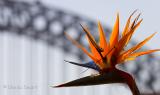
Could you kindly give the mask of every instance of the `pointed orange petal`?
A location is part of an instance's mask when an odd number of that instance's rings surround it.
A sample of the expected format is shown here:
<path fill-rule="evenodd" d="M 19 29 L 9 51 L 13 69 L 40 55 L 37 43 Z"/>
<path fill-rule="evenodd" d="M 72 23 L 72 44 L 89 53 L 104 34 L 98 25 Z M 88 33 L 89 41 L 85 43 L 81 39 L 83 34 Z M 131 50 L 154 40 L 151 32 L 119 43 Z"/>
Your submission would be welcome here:
<path fill-rule="evenodd" d="M 98 61 L 94 62 L 102 69 L 106 68 L 106 64 L 103 63 L 103 55 L 102 57 L 101 52 L 99 52 L 91 42 L 87 36 L 88 42 L 89 40 L 89 45 L 92 53 L 95 59 L 96 58 Z"/>
<path fill-rule="evenodd" d="M 102 23 L 98 22 L 98 26 L 100 38 L 99 41 L 100 39 L 100 46 L 104 51 L 102 53 L 104 57 L 105 55 L 104 56 L 105 52 L 109 51 L 108 50 L 108 44 L 106 40 L 106 37 L 101 24 Z"/>
<path fill-rule="evenodd" d="M 140 52 L 134 53 L 132 54 L 124 55 L 118 58 L 118 63 L 120 64 L 125 61 L 131 61 L 136 59 L 136 57 L 148 54 L 158 51 L 160 51 L 160 49 L 153 49 L 155 50 L 151 50 Z"/>
<path fill-rule="evenodd" d="M 154 33 L 148 37 L 137 45 L 135 47 L 131 48 L 131 51 L 134 52 L 134 51 L 139 49 L 147 42 L 157 33 Z"/>
<path fill-rule="evenodd" d="M 129 61 L 137 59 L 136 58 L 136 57 L 148 54 L 158 51 L 160 51 L 160 49 L 153 49 L 155 50 L 151 50 L 140 52 L 135 53 L 128 55 L 130 56 L 126 56 L 123 60 L 124 61 Z"/>
<path fill-rule="evenodd" d="M 134 53 L 129 56 L 131 57 L 137 57 L 143 55 L 149 54 L 157 51 L 160 51 L 160 49 L 153 49 L 155 50 L 151 50 L 140 52 Z"/>
<path fill-rule="evenodd" d="M 88 37 L 87 35 L 87 37 L 91 51 L 94 57 L 98 59 L 99 61 L 101 58 L 101 57 L 99 53 L 95 47 L 92 43 L 90 39 Z"/>
<path fill-rule="evenodd" d="M 100 38 L 100 47 L 102 47 L 104 49 L 107 45 L 106 37 L 101 24 L 102 23 L 98 22 L 98 26 Z"/>
<path fill-rule="evenodd" d="M 136 57 L 128 57 L 130 58 L 126 58 L 125 61 L 132 61 L 136 59 Z"/>
<path fill-rule="evenodd" d="M 121 52 L 122 49 L 123 51 L 124 46 L 128 44 L 136 28 L 139 27 L 139 26 L 142 21 L 141 19 L 135 26 L 134 28 L 127 33 L 119 40 L 118 45 L 118 49 L 117 47 L 118 50 L 116 51 L 120 51 L 118 52 L 117 53 Z"/>
<path fill-rule="evenodd" d="M 86 54 L 95 62 L 97 62 L 97 59 L 93 56 L 81 45 L 76 41 L 72 39 L 69 35 L 65 33 L 66 37 L 74 44 L 79 48 Z"/>
<path fill-rule="evenodd" d="M 132 23 L 130 28 L 132 29 L 135 25 L 139 18 L 141 14 L 141 13 L 134 19 L 133 23 Z"/>
<path fill-rule="evenodd" d="M 132 32 L 126 40 L 125 46 L 126 45 L 129 43 L 129 42 L 132 36 L 135 31 L 140 25 L 143 20 L 142 18 L 130 31 L 131 32 Z"/>
<path fill-rule="evenodd" d="M 132 17 L 137 10 L 135 10 L 130 16 L 127 21 L 126 25 L 123 32 L 122 31 L 122 36 L 126 35 L 128 31 L 130 23 L 130 21 Z"/>
<path fill-rule="evenodd" d="M 128 39 L 132 33 L 134 31 L 130 32 L 129 32 L 120 39 L 120 42 L 119 40 L 117 47 L 118 45 L 117 50 L 117 54 L 119 54 L 124 48 Z"/>
<path fill-rule="evenodd" d="M 120 64 L 125 61 L 125 60 L 128 56 L 130 54 L 121 54 L 118 58 L 118 64 Z"/>
<path fill-rule="evenodd" d="M 83 27 L 81 24 L 81 26 L 86 34 L 88 38 L 98 51 L 102 52 L 104 50 L 102 48 L 98 46 L 93 37 L 90 33 L 88 29 L 86 28 L 88 27 Z"/>
<path fill-rule="evenodd" d="M 121 54 L 118 59 L 118 63 L 119 62 L 123 61 L 127 58 L 135 51 L 139 49 L 147 42 L 155 35 L 155 33 L 153 34 L 152 35 L 148 37 L 144 40 L 135 46 Z"/>
<path fill-rule="evenodd" d="M 110 44 L 111 48 L 115 46 L 118 42 L 119 32 L 119 14 L 117 14 L 117 18 L 113 29 L 110 37 Z"/>

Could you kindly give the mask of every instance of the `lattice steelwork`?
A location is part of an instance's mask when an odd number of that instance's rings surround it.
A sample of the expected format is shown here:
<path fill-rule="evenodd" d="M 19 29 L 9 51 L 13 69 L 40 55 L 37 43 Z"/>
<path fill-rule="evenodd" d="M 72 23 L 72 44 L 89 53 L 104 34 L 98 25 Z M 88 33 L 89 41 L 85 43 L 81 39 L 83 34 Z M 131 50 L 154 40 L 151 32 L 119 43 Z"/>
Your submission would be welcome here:
<path fill-rule="evenodd" d="M 53 7 L 51 9 L 39 2 L 33 2 L 31 3 L 16 1 L 0 0 L 0 27 L 1 41 L 3 36 L 7 34 L 8 35 L 18 37 L 20 39 L 23 37 L 27 37 L 31 41 L 31 45 L 29 48 L 35 47 L 35 49 L 30 49 L 30 55 L 28 61 L 31 66 L 34 64 L 33 60 L 39 60 L 38 57 L 33 57 L 35 55 L 31 53 L 36 51 L 36 46 L 32 45 L 35 43 L 39 43 L 42 42 L 47 53 L 43 53 L 45 60 L 44 64 L 42 67 L 46 68 L 42 74 L 45 75 L 40 77 L 46 77 L 46 83 L 42 84 L 47 88 L 41 88 L 37 94 L 35 95 L 40 95 L 40 91 L 44 93 L 42 95 L 50 95 L 60 92 L 55 92 L 53 88 L 47 87 L 53 82 L 54 84 L 54 77 L 53 73 L 56 67 L 56 72 L 60 72 L 59 69 L 62 72 L 59 83 L 67 80 L 68 73 L 74 73 L 70 71 L 76 67 L 66 67 L 70 64 L 65 64 L 63 61 L 65 59 L 74 60 L 74 58 L 78 59 L 82 62 L 88 60 L 85 55 L 81 52 L 67 40 L 64 35 L 64 32 L 68 32 L 70 34 L 82 44 L 86 45 L 86 43 L 83 39 L 84 35 L 80 26 L 79 23 L 82 23 L 88 25 L 91 31 L 96 35 L 97 27 L 96 23 L 88 18 L 60 10 Z M 159 60 L 153 55 L 148 55 L 139 58 L 131 64 L 122 65 L 122 68 L 128 71 L 134 75 L 137 81 L 139 87 L 142 92 L 152 92 L 153 90 L 158 93 L 160 90 L 160 74 L 157 72 L 160 72 L 160 67 Z M 78 88 L 84 91 L 84 95 L 87 93 L 92 94 L 92 95 L 100 92 L 105 94 L 106 89 L 111 89 L 104 87 L 98 88 L 102 90 L 96 92 L 96 87 L 90 88 L 89 92 L 86 92 L 86 88 Z M 105 27 L 106 34 L 108 35 L 110 31 L 110 27 Z M 82 70 L 81 68 L 77 68 L 78 71 L 74 72 L 75 75 L 80 73 Z M 75 91 L 69 89 L 65 90 L 63 89 L 65 93 L 73 92 Z M 61 61 L 55 61 L 56 59 L 53 60 L 51 57 L 60 58 Z M 21 91 L 24 95 L 28 95 L 35 91 L 28 92 L 25 94 Z M 4 89 L 4 84 L 3 87 L 0 79 L 1 86 L 0 91 Z M 61 54 L 57 57 L 58 52 L 64 53 L 61 56 Z M 130 45 L 136 44 L 133 40 Z M 57 68 L 55 64 L 60 64 Z M 3 95 L 8 92 L 4 91 Z M 30 75 L 34 72 L 30 71 Z M 61 62 L 63 64 L 57 63 L 57 62 Z M 56 51 L 53 54 L 52 51 Z M 2 53 L 1 56 L 5 56 Z M 5 64 L 1 61 L 3 65 Z M 55 62 L 54 64 L 50 63 Z M 32 77 L 30 80 L 32 81 Z M 38 56 L 38 50 L 37 53 Z M 9 95 L 11 94 L 6 94 Z"/>

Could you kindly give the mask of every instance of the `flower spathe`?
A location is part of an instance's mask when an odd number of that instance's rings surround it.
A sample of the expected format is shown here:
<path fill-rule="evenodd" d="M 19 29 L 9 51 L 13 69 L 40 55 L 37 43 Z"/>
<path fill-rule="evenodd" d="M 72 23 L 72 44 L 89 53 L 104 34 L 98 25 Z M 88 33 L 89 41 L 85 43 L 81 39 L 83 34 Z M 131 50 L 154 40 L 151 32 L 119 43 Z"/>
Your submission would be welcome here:
<path fill-rule="evenodd" d="M 109 40 L 106 39 L 106 36 L 102 26 L 100 22 L 98 22 L 99 40 L 99 42 L 97 43 L 87 27 L 80 25 L 83 27 L 82 28 L 86 34 L 87 39 L 89 44 L 90 50 L 90 52 L 89 52 L 80 44 L 67 34 L 66 35 L 69 40 L 79 48 L 87 55 L 94 61 L 92 61 L 90 62 L 82 65 L 82 64 L 72 62 L 68 62 L 70 63 L 81 66 L 94 69 L 98 71 L 99 73 L 99 75 L 95 75 L 94 78 L 91 76 L 86 77 L 76 80 L 57 86 L 55 87 L 75 86 L 95 85 L 99 84 L 116 83 L 127 83 L 131 90 L 133 94 L 134 95 L 138 95 L 140 94 L 133 77 L 129 74 L 123 71 L 117 69 L 116 66 L 118 64 L 125 63 L 126 61 L 133 60 L 137 57 L 143 55 L 151 53 L 157 51 L 159 51 L 160 49 L 149 50 L 145 51 L 138 51 L 142 46 L 152 38 L 155 34 L 156 33 L 154 33 L 145 39 L 141 42 L 127 50 L 125 48 L 130 41 L 132 36 L 135 31 L 140 25 L 142 21 L 142 19 L 138 21 L 140 14 L 131 22 L 131 18 L 135 12 L 135 10 L 130 16 L 127 21 L 123 31 L 121 35 L 119 35 L 119 14 L 117 14 L 116 20 L 110 36 Z"/>

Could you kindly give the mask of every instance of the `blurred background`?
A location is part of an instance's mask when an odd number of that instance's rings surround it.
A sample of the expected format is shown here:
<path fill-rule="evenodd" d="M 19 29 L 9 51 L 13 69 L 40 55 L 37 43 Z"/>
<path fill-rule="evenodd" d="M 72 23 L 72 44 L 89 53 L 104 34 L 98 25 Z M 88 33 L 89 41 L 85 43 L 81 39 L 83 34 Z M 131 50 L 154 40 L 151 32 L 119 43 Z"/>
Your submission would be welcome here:
<path fill-rule="evenodd" d="M 76 95 L 108 95 L 117 95 L 118 92 L 121 95 L 132 95 L 129 89 L 126 85 L 122 84 L 110 84 L 93 86 L 83 87 L 61 88 L 51 88 L 50 86 L 56 85 L 65 82 L 85 76 L 94 73 L 91 69 L 84 72 L 85 68 L 78 67 L 64 62 L 64 60 L 68 60 L 78 62 L 88 62 L 90 59 L 81 51 L 65 38 L 64 33 L 65 31 L 69 34 L 75 39 L 88 48 L 88 44 L 84 38 L 84 34 L 79 24 L 80 23 L 87 25 L 94 36 L 98 38 L 97 33 L 97 21 L 100 20 L 103 25 L 106 32 L 106 36 L 109 35 L 113 27 L 117 12 L 119 12 L 120 16 L 120 30 L 123 30 L 126 21 L 129 16 L 134 10 L 138 9 L 137 13 L 142 13 L 141 18 L 143 18 L 143 21 L 140 27 L 136 32 L 129 46 L 135 45 L 138 42 L 142 41 L 146 37 L 155 32 L 158 34 L 149 42 L 148 42 L 143 50 L 151 49 L 160 48 L 159 34 L 160 28 L 159 20 L 160 13 L 158 13 L 159 5 L 160 1 L 156 0 L 152 1 L 140 0 L 131 0 L 129 1 L 125 0 L 121 1 L 113 0 L 101 0 L 97 1 L 89 0 L 79 0 L 81 1 L 73 0 L 1 0 L 0 3 L 0 95 Z M 135 78 L 138 86 L 140 90 L 143 95 L 155 95 L 155 93 L 160 94 L 160 66 L 159 59 L 160 61 L 159 53 L 155 53 L 153 54 L 147 55 L 140 57 L 136 60 L 120 66 L 118 67 L 124 70 L 131 73 Z"/>

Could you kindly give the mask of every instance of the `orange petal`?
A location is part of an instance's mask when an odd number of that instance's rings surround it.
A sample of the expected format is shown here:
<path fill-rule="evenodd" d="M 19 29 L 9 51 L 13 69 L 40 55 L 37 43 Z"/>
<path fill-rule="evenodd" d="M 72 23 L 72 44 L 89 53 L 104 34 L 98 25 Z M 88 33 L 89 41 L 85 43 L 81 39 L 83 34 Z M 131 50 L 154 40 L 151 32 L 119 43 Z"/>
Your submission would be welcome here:
<path fill-rule="evenodd" d="M 97 51 L 97 50 L 93 44 L 91 42 L 87 36 L 88 39 L 91 51 L 94 57 L 95 58 L 99 61 L 94 62 L 101 68 L 99 69 L 103 69 L 107 67 L 105 66 L 108 64 L 104 64 L 103 61 L 103 55 L 102 57 L 101 52 Z"/>
<path fill-rule="evenodd" d="M 101 24 L 102 23 L 98 22 L 98 26 L 100 38 L 99 41 L 100 39 L 100 46 L 104 51 L 102 53 L 104 56 L 105 52 L 108 52 L 108 45 L 106 39 L 106 37 Z"/>
<path fill-rule="evenodd" d="M 125 61 L 131 61 L 135 60 L 136 57 L 128 57 L 130 58 L 126 58 Z"/>
<path fill-rule="evenodd" d="M 121 54 L 118 58 L 118 62 L 120 62 L 120 63 L 130 56 L 131 56 L 131 54 L 135 51 L 139 49 L 147 42 L 155 35 L 155 33 L 153 34 L 152 35 L 148 37 L 143 41 L 137 45 L 128 50 Z"/>
<path fill-rule="evenodd" d="M 128 32 L 122 37 L 118 43 L 118 47 L 117 50 L 118 48 L 117 53 L 118 53 L 122 52 L 120 51 L 123 50 L 124 46 L 128 44 L 135 30 L 140 24 L 142 21 L 141 19 L 135 26 L 134 29 L 133 29 Z"/>
<path fill-rule="evenodd" d="M 134 19 L 133 23 L 132 23 L 130 28 L 132 29 L 135 25 L 139 18 L 141 14 L 141 13 Z"/>
<path fill-rule="evenodd" d="M 160 51 L 160 49 L 153 49 L 155 50 L 151 50 L 140 52 L 134 53 L 129 56 L 131 57 L 136 57 L 147 54 L 154 53 L 152 52 Z"/>
<path fill-rule="evenodd" d="M 148 37 L 144 40 L 135 46 L 123 53 L 125 53 L 130 54 L 135 51 L 139 49 L 147 42 L 156 34 L 154 32 L 152 35 Z"/>
<path fill-rule="evenodd" d="M 119 32 L 119 14 L 117 14 L 117 18 L 113 29 L 110 37 L 110 44 L 111 48 L 115 46 L 118 42 Z"/>
<path fill-rule="evenodd" d="M 118 58 L 118 62 L 117 60 L 118 64 L 120 64 L 125 61 L 125 60 L 129 54 L 121 54 Z"/>
<path fill-rule="evenodd" d="M 76 41 L 72 39 L 69 35 L 65 33 L 66 37 L 74 44 L 79 48 L 85 53 L 95 62 L 97 62 L 97 59 L 93 56 L 81 45 Z"/>
<path fill-rule="evenodd" d="M 102 52 L 104 50 L 102 48 L 98 46 L 93 37 L 90 33 L 88 29 L 86 28 L 88 27 L 83 27 L 81 24 L 81 26 L 86 34 L 88 38 L 98 51 Z"/>
<path fill-rule="evenodd" d="M 135 53 L 131 54 L 122 60 L 125 61 L 131 61 L 136 59 L 136 57 L 148 54 L 158 51 L 160 51 L 160 49 L 153 49 L 155 50 L 151 50 L 140 52 Z"/>
<path fill-rule="evenodd" d="M 131 18 L 137 10 L 135 10 L 130 16 L 127 21 L 126 25 L 123 32 L 122 31 L 122 36 L 126 35 L 128 31 L 130 23 Z"/>
<path fill-rule="evenodd" d="M 130 36 L 129 36 L 127 40 L 126 38 L 126 42 L 125 44 L 126 46 L 129 42 L 132 36 L 135 31 L 140 25 L 143 20 L 142 18 L 130 31 L 131 32 L 132 32 Z"/>
<path fill-rule="evenodd" d="M 130 55 L 121 57 L 121 60 L 119 57 L 118 61 L 119 63 L 117 64 L 120 64 L 125 61 L 131 61 L 136 59 L 136 57 L 148 54 L 158 51 L 160 51 L 160 49 L 153 49 L 155 50 L 151 50 L 139 52 L 131 54 Z"/>
<path fill-rule="evenodd" d="M 101 58 L 101 57 L 99 53 L 95 47 L 92 43 L 88 36 L 87 37 L 91 51 L 94 57 L 98 59 L 99 61 Z"/>
<path fill-rule="evenodd" d="M 124 45 L 125 46 L 127 41 L 129 37 L 132 33 L 133 32 L 128 32 L 127 34 L 122 37 L 118 43 L 117 47 L 118 45 L 117 50 L 117 54 L 118 54 L 124 49 Z"/>

